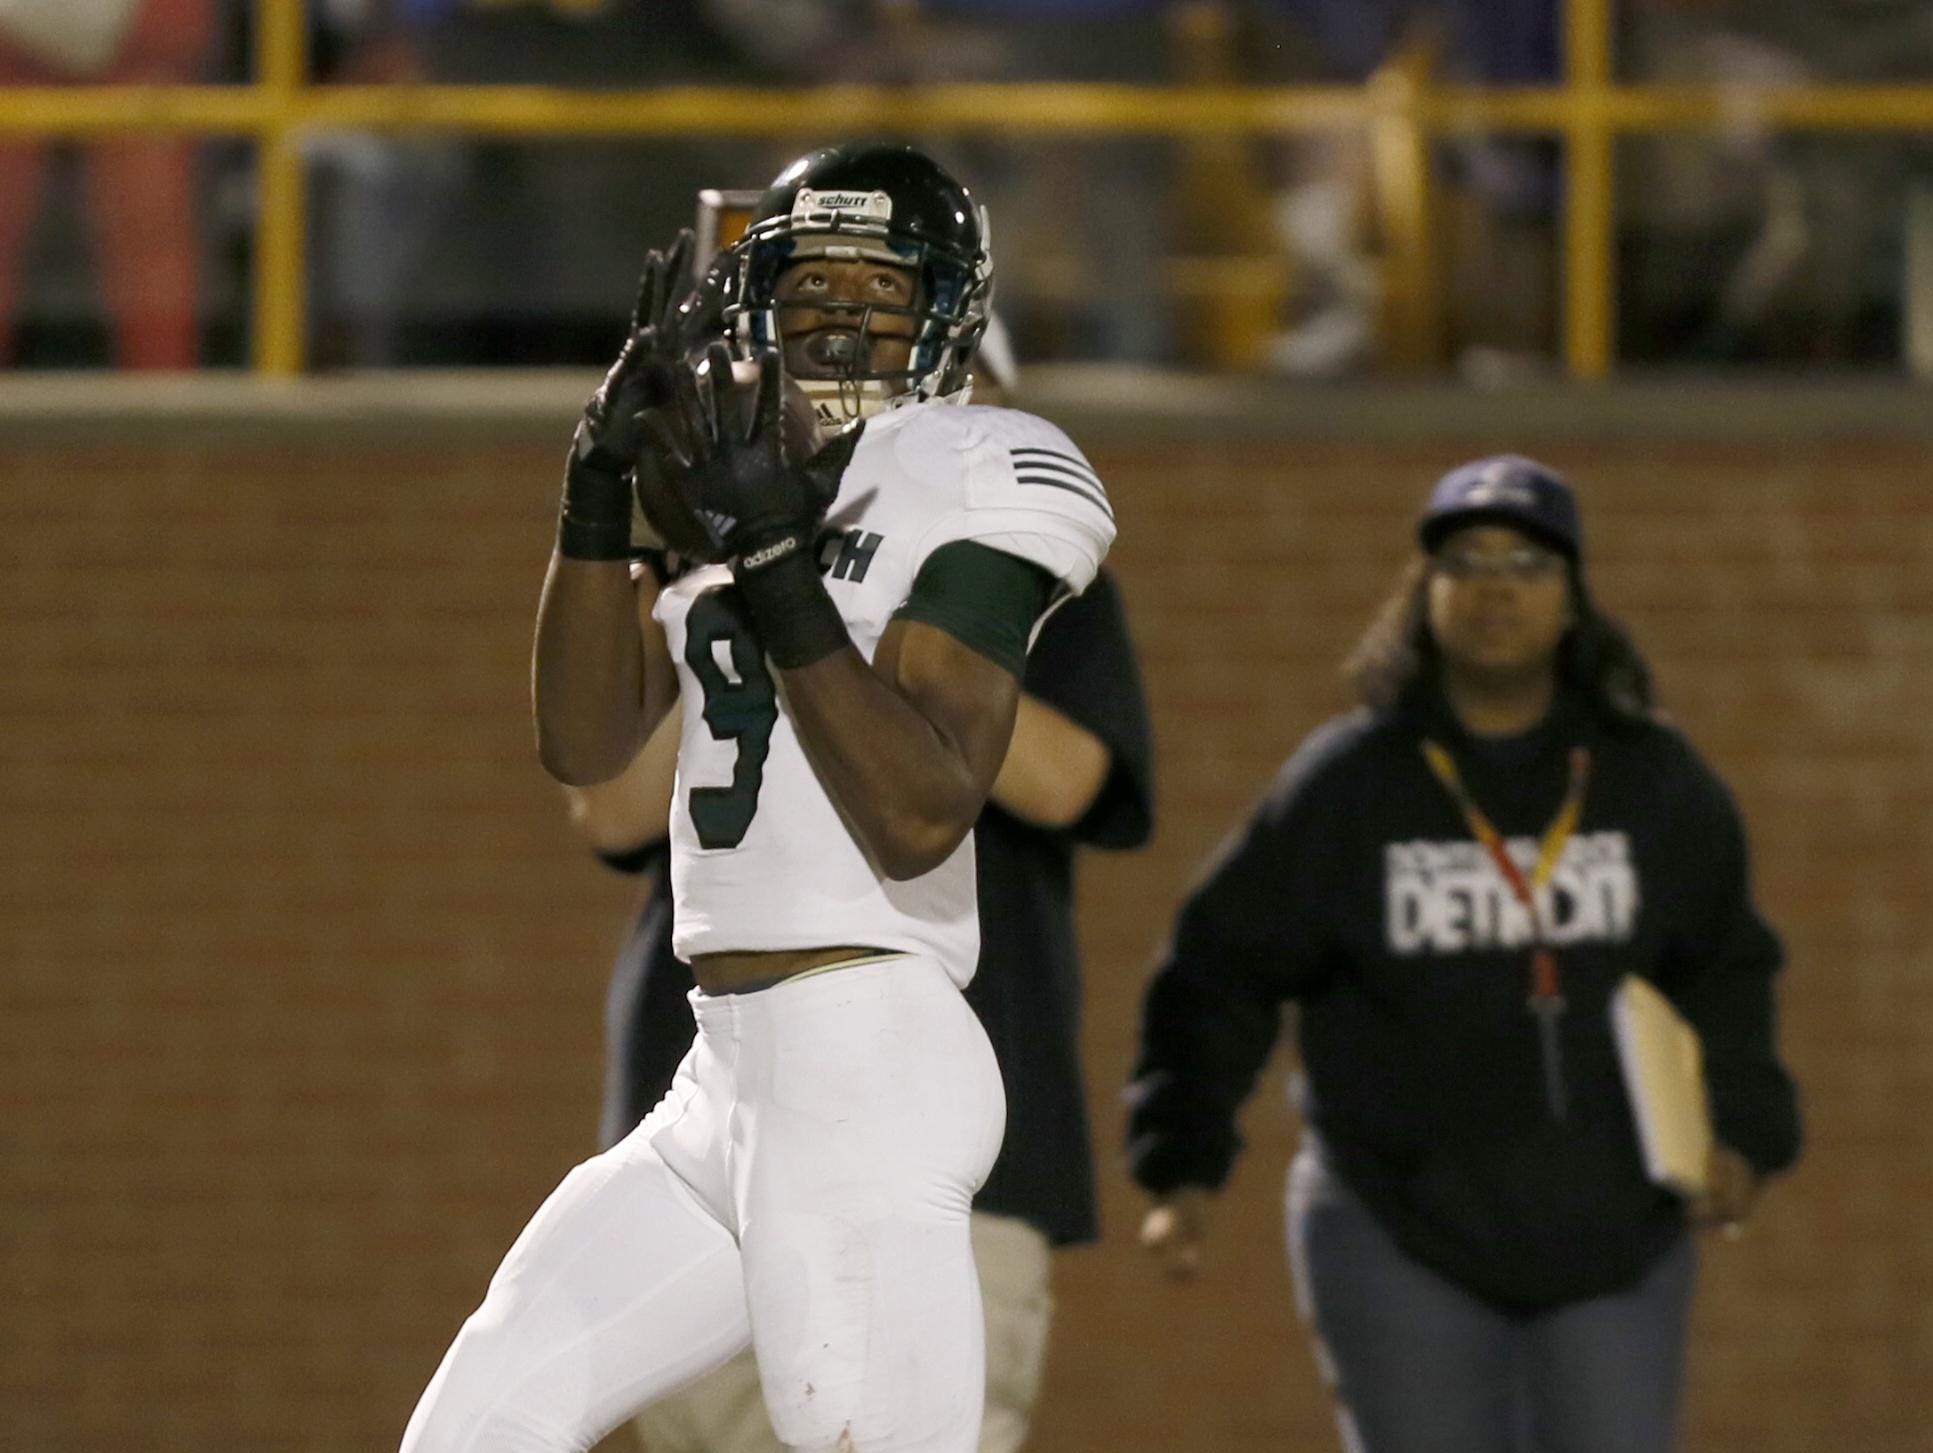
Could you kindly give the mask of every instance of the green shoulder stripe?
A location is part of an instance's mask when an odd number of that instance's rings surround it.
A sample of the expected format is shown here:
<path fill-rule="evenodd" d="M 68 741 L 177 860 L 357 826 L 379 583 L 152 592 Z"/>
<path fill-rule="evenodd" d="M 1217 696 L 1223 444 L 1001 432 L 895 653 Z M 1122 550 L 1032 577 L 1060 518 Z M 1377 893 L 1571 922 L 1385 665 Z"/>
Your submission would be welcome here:
<path fill-rule="evenodd" d="M 1038 565 L 974 541 L 956 541 L 937 548 L 920 566 L 910 597 L 893 618 L 919 621 L 940 629 L 1020 678 L 1024 675 L 1027 649 L 1034 626 L 1051 602 L 1057 585 L 1053 577 Z"/>

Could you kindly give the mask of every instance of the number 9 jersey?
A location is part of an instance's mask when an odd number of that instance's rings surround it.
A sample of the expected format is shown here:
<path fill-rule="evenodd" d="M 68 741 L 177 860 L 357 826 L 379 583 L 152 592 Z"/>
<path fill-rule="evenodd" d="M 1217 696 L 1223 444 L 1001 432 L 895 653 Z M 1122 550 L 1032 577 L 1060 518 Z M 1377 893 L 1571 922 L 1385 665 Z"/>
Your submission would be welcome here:
<path fill-rule="evenodd" d="M 670 826 L 676 954 L 687 960 L 702 954 L 857 946 L 934 955 L 961 987 L 971 979 L 980 949 L 972 834 L 939 867 L 910 881 L 892 882 L 872 864 L 831 801 L 803 753 L 775 674 L 755 637 L 727 565 L 693 569 L 662 589 L 655 607 L 679 674 L 681 733 Z M 1065 433 L 1038 417 L 1007 409 L 914 403 L 871 417 L 847 467 L 820 541 L 819 566 L 856 649 L 870 662 L 885 628 L 908 599 L 922 563 L 941 546 L 968 540 L 1032 562 L 1058 582 L 1057 599 L 1082 592 L 1093 579 L 1115 534 L 1112 508 L 1095 472 Z"/>

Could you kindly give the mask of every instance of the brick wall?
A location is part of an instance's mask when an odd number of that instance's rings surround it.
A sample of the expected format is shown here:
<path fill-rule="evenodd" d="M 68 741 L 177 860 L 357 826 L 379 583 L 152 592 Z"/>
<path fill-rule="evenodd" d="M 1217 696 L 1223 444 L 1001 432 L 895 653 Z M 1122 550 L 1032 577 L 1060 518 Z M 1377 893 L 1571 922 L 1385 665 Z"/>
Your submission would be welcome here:
<path fill-rule="evenodd" d="M 83 430 L 0 421 L 0 1262 L 0 1450 L 46 1453 L 388 1448 L 450 1335 L 534 1204 L 592 1142 L 604 971 L 632 897 L 576 850 L 529 744 L 527 636 L 545 551 L 558 428 L 364 434 L 315 425 Z M 1933 449 L 1912 438 L 1623 442 L 1558 434 L 1536 447 L 1585 486 L 1599 592 L 1649 649 L 1668 703 L 1740 792 L 1755 845 L 1760 896 L 1791 947 L 1785 1043 L 1808 1094 L 1810 1153 L 1743 1242 L 1709 1250 L 1694 1336 L 1691 1447 L 1716 1453 L 1922 1450 L 1933 1381 L 1933 972 L 1926 864 L 1933 860 Z M 1331 1446 L 1327 1411 L 1289 1301 L 1277 1202 L 1293 1127 L 1273 1079 L 1246 1119 L 1253 1147 L 1219 1208 L 1210 1274 L 1194 1289 L 1157 1284 L 1130 1245 L 1138 1206 L 1111 1159 L 1144 961 L 1191 869 L 1300 736 L 1341 702 L 1333 666 L 1400 564 L 1410 510 L 1440 466 L 1510 440 L 1473 425 L 1459 438 L 1382 442 L 1081 431 L 1121 506 L 1118 552 L 1160 731 L 1162 832 L 1150 852 L 1088 863 L 1082 905 L 1091 983 L 1088 1053 L 1106 1151 L 1107 1243 L 1062 1259 L 1057 1332 L 1038 1446 L 1074 1453 L 1144 1448 L 1193 1453 Z"/>

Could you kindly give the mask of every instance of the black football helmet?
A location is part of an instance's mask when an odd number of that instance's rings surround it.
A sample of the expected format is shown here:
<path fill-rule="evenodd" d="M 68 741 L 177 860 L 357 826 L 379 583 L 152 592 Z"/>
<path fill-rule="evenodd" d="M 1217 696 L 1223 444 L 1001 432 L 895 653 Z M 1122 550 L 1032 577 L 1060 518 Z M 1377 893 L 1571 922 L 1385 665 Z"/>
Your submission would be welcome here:
<path fill-rule="evenodd" d="M 965 401 L 973 355 L 986 326 L 993 282 L 985 216 L 966 189 L 924 153 L 904 145 L 857 143 L 813 151 L 789 165 L 764 193 L 745 232 L 732 250 L 737 262 L 735 291 L 725 315 L 740 345 L 749 348 L 779 346 L 780 314 L 788 305 L 774 299 L 780 273 L 795 261 L 814 257 L 857 258 L 888 263 L 911 270 L 919 286 L 910 308 L 870 303 L 857 328 L 863 337 L 876 313 L 900 314 L 916 320 L 908 366 L 888 372 L 869 368 L 864 347 L 856 350 L 846 371 L 837 378 L 795 380 L 808 392 L 824 423 L 837 426 L 907 400 Z"/>

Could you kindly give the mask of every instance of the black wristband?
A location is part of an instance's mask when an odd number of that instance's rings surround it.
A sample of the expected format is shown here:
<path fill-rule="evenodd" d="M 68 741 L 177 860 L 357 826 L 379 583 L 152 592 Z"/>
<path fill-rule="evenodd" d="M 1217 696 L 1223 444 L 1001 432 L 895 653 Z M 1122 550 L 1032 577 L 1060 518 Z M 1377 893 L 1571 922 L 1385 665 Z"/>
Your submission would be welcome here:
<path fill-rule="evenodd" d="M 558 529 L 557 550 L 564 558 L 588 561 L 628 560 L 632 554 L 632 498 L 629 478 L 573 453 L 567 465 Z"/>
<path fill-rule="evenodd" d="M 782 669 L 795 669 L 812 664 L 850 644 L 850 635 L 820 576 L 810 533 L 802 530 L 777 537 L 745 551 L 734 565 L 735 580 L 757 634 L 772 662 Z"/>

